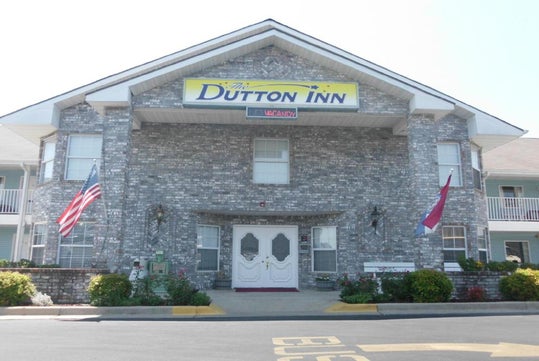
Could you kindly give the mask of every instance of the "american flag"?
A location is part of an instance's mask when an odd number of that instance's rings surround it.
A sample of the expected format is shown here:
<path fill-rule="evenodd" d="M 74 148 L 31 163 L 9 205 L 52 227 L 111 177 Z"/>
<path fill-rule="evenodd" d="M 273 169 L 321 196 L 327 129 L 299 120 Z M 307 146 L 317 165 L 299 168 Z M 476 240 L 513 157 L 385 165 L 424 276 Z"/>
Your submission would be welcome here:
<path fill-rule="evenodd" d="M 93 201 L 101 196 L 101 190 L 98 179 L 97 166 L 94 164 L 89 175 L 80 191 L 75 196 L 59 218 L 55 221 L 60 225 L 59 233 L 66 238 L 70 233 L 78 221 L 82 213 Z"/>

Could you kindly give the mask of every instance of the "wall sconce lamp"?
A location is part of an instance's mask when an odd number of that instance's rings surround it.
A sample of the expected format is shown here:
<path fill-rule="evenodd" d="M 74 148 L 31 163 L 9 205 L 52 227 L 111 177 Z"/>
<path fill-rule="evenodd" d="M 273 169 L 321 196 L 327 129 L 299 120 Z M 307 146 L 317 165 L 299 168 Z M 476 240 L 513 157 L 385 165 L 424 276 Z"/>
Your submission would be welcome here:
<path fill-rule="evenodd" d="M 157 207 L 155 214 L 155 218 L 157 222 L 158 228 L 164 220 L 165 214 L 165 212 L 161 204 Z"/>
<path fill-rule="evenodd" d="M 382 214 L 378 209 L 376 205 L 370 215 L 371 219 L 371 227 L 373 227 L 375 231 L 375 233 L 381 216 Z"/>

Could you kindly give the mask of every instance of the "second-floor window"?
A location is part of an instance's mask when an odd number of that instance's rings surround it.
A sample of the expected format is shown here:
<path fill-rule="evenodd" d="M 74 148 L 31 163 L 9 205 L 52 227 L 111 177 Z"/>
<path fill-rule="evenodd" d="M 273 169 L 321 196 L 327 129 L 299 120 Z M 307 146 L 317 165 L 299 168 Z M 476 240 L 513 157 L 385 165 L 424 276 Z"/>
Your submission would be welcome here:
<path fill-rule="evenodd" d="M 289 184 L 289 142 L 285 139 L 255 139 L 254 146 L 254 154 L 253 179 L 254 183 L 267 184 Z"/>
<path fill-rule="evenodd" d="M 452 169 L 453 171 L 451 181 L 451 186 L 462 186 L 461 163 L 460 155 L 459 144 L 455 143 L 441 143 L 437 145 L 438 157 L 439 179 L 439 185 L 441 186 L 445 185 L 448 177 Z"/>
<path fill-rule="evenodd" d="M 46 141 L 43 144 L 43 149 L 41 162 L 40 175 L 40 183 L 46 182 L 52 179 L 53 171 L 53 166 L 55 154 L 56 142 Z"/>
<path fill-rule="evenodd" d="M 471 157 L 473 176 L 474 188 L 480 190 L 482 189 L 482 182 L 481 171 L 480 162 L 479 151 L 475 149 L 473 149 L 471 153 Z"/>
<path fill-rule="evenodd" d="M 102 137 L 99 135 L 70 135 L 67 153 L 65 179 L 70 180 L 84 180 L 88 175 L 92 167 L 94 160 L 97 162 L 97 167 L 99 168 L 101 158 L 102 142 Z"/>

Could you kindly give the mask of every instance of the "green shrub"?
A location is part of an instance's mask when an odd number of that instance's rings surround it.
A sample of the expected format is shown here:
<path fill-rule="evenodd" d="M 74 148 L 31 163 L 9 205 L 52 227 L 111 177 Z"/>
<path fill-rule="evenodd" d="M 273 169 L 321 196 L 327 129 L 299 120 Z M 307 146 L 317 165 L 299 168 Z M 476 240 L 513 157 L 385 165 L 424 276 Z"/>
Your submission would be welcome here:
<path fill-rule="evenodd" d="M 210 305 L 212 300 L 211 299 L 206 293 L 202 292 L 198 292 L 193 295 L 192 304 L 194 306 L 206 306 Z"/>
<path fill-rule="evenodd" d="M 30 276 L 22 274 L 18 272 L 0 272 L 0 306 L 14 306 L 28 303 L 31 297 L 36 293 L 36 289 L 32 281 Z"/>
<path fill-rule="evenodd" d="M 529 268 L 525 269 L 521 268 L 516 271 L 517 273 L 521 273 L 533 279 L 536 285 L 539 286 L 539 271 Z"/>
<path fill-rule="evenodd" d="M 183 271 L 176 276 L 169 276 L 165 285 L 168 296 L 167 301 L 168 305 L 201 305 L 197 303 L 203 303 L 207 302 L 206 306 L 211 303 L 211 299 L 204 293 L 197 290 L 191 283 Z"/>
<path fill-rule="evenodd" d="M 487 263 L 485 267 L 486 269 L 490 271 L 501 272 L 513 272 L 518 268 L 518 264 L 514 262 L 509 261 L 505 261 L 501 262 L 492 261 L 488 263 Z"/>
<path fill-rule="evenodd" d="M 375 299 L 378 294 L 378 285 L 377 281 L 369 277 L 360 276 L 355 280 L 351 280 L 348 276 L 348 274 L 344 274 L 343 277 L 338 280 L 339 285 L 342 287 L 340 294 L 340 297 L 343 302 L 347 302 L 346 299 L 349 299 L 349 296 L 364 295 L 360 298 L 370 300 L 369 302 Z M 350 302 L 353 303 L 359 303 L 357 302 Z M 361 303 L 366 303 L 364 302 L 358 302 Z"/>
<path fill-rule="evenodd" d="M 374 299 L 373 299 L 372 295 L 365 293 L 358 293 L 360 294 L 356 294 L 345 296 L 341 298 L 343 302 L 350 304 L 364 304 L 368 303 L 373 302 Z"/>
<path fill-rule="evenodd" d="M 538 282 L 531 272 L 531 270 L 522 270 L 524 271 L 519 270 L 514 273 L 501 279 L 499 285 L 500 291 L 504 299 L 518 301 L 534 301 L 539 300 L 539 287 Z"/>
<path fill-rule="evenodd" d="M 473 258 L 466 258 L 462 256 L 458 258 L 458 263 L 460 267 L 461 267 L 463 271 L 480 271 L 484 269 L 486 265 L 482 262 L 478 260 L 474 260 Z"/>
<path fill-rule="evenodd" d="M 146 277 L 137 280 L 133 283 L 132 296 L 129 301 L 129 305 L 157 306 L 165 304 L 165 300 L 155 293 L 154 290 L 162 286 L 164 281 L 159 277 L 151 277 Z"/>
<path fill-rule="evenodd" d="M 12 268 L 13 266 L 13 262 L 10 261 L 5 259 L 0 259 L 0 268 Z"/>
<path fill-rule="evenodd" d="M 388 274 L 384 274 L 381 279 L 381 286 L 384 297 L 385 302 L 411 302 L 412 300 L 409 290 L 405 281 L 405 274 L 401 273 L 392 273 Z"/>
<path fill-rule="evenodd" d="M 450 298 L 453 287 L 452 283 L 445 273 L 430 269 L 424 269 L 408 273 L 405 277 L 406 288 L 410 293 L 413 302 L 422 303 L 447 302 Z"/>
<path fill-rule="evenodd" d="M 168 301 L 170 305 L 191 305 L 193 296 L 197 291 L 191 284 L 185 275 L 181 274 L 178 276 L 169 276 L 166 282 L 166 289 L 168 296 Z"/>
<path fill-rule="evenodd" d="M 521 269 L 528 269 L 535 270 L 539 270 L 539 264 L 523 263 L 520 266 Z"/>
<path fill-rule="evenodd" d="M 131 294 L 132 285 L 127 276 L 123 274 L 108 274 L 104 275 L 99 275 L 92 277 L 88 288 L 90 303 L 95 306 L 118 306 L 126 304 Z"/>
<path fill-rule="evenodd" d="M 18 261 L 11 261 L 4 259 L 0 259 L 0 268 L 60 268 L 60 265 L 56 264 L 38 265 L 36 265 L 33 261 L 26 259 L 22 259 Z"/>

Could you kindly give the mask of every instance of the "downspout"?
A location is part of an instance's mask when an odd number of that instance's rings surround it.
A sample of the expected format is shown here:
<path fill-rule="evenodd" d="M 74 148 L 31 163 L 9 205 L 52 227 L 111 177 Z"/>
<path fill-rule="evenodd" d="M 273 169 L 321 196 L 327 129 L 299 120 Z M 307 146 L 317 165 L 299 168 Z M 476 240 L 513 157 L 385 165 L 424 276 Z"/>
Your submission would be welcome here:
<path fill-rule="evenodd" d="M 19 261 L 22 252 L 22 248 L 24 237 L 25 219 L 27 207 L 28 199 L 28 189 L 30 174 L 30 169 L 28 165 L 21 163 L 20 166 L 24 172 L 23 184 L 22 193 L 20 199 L 19 215 L 16 236 L 14 248 L 13 252 L 13 261 Z"/>

